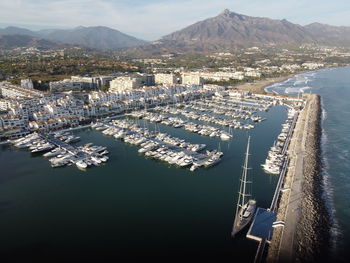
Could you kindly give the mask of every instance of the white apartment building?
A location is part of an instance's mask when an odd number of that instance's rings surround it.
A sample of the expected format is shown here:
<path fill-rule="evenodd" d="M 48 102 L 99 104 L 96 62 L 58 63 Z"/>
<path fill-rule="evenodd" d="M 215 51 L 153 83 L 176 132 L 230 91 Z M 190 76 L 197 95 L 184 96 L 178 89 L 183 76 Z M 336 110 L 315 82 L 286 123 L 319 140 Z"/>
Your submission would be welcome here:
<path fill-rule="evenodd" d="M 110 86 L 109 91 L 112 92 L 119 92 L 127 90 L 130 90 L 138 88 L 142 86 L 142 80 L 140 77 L 122 76 L 123 77 L 118 77 L 114 79 L 110 82 Z"/>
<path fill-rule="evenodd" d="M 0 82 L 0 93 L 3 97 L 8 98 L 17 98 L 15 99 L 23 98 L 27 98 L 42 97 L 46 94 L 42 92 L 37 90 L 22 87 L 15 85 L 10 84 L 12 83 L 6 82 Z"/>
<path fill-rule="evenodd" d="M 191 72 L 189 73 L 183 73 L 182 76 L 182 84 L 187 85 L 202 85 L 203 83 L 203 79 L 198 72 Z"/>
<path fill-rule="evenodd" d="M 5 111 L 9 110 L 10 106 L 11 108 L 12 102 L 12 101 L 8 99 L 0 99 L 0 111 Z"/>
<path fill-rule="evenodd" d="M 154 75 L 155 80 L 155 84 L 167 84 L 172 85 L 177 83 L 177 78 L 175 74 L 171 73 L 169 74 L 159 73 Z"/>

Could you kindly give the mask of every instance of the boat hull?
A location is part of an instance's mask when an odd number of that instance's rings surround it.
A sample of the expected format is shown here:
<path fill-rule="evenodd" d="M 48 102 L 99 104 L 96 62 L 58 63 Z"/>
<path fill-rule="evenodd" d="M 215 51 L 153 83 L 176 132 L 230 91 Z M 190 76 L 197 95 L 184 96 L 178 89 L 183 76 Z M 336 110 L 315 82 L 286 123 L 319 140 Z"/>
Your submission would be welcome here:
<path fill-rule="evenodd" d="M 239 209 L 235 218 L 231 234 L 232 238 L 233 237 L 238 233 L 241 231 L 250 224 L 254 216 L 256 209 L 256 201 L 254 200 L 249 200 L 244 206 Z M 249 213 L 249 214 L 247 217 L 246 215 Z"/>

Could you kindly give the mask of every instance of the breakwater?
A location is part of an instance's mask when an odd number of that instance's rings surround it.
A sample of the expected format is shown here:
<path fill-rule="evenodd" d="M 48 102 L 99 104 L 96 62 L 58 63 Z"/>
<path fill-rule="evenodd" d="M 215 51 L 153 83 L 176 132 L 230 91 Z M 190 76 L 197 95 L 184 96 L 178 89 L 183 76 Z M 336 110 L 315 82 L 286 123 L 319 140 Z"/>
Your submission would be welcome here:
<path fill-rule="evenodd" d="M 329 238 L 329 223 L 327 211 L 325 203 L 322 199 L 323 181 L 320 170 L 321 166 L 320 159 L 321 152 L 320 147 L 321 129 L 320 125 L 321 119 L 320 97 L 316 95 L 306 95 L 306 105 L 299 116 L 288 152 L 290 159 L 289 168 L 285 178 L 278 205 L 277 220 L 284 222 L 284 226 L 275 228 L 269 248 L 267 259 L 268 262 L 323 262 L 327 261 Z"/>

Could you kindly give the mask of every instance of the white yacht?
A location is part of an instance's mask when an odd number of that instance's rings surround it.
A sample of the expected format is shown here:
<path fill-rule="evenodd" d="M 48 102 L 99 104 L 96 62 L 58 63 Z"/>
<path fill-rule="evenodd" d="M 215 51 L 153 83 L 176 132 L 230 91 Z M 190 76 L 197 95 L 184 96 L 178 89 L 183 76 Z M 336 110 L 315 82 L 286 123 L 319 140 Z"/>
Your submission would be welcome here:
<path fill-rule="evenodd" d="M 56 156 L 60 154 L 62 154 L 66 151 L 65 150 L 58 147 L 56 148 L 51 151 L 44 154 L 42 155 L 45 157 L 52 157 Z"/>
<path fill-rule="evenodd" d="M 89 166 L 82 160 L 80 160 L 75 163 L 77 167 L 83 169 L 85 169 Z"/>

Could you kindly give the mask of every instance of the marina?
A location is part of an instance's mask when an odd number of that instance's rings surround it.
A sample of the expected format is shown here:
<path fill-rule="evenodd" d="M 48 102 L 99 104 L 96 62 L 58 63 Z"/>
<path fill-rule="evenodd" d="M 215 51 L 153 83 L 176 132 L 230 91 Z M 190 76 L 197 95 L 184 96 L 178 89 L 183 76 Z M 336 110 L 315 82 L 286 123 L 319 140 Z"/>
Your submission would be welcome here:
<path fill-rule="evenodd" d="M 82 138 L 72 146 L 77 151 L 84 153 L 83 148 L 90 143 L 103 146 L 109 153 L 109 161 L 95 169 L 77 169 L 69 165 L 63 169 L 52 169 L 45 158 L 30 157 L 31 166 L 21 164 L 26 168 L 38 166 L 42 167 L 42 174 L 38 176 L 48 184 L 59 181 L 71 180 L 65 205 L 84 207 L 82 199 L 97 204 L 106 203 L 107 207 L 97 207 L 93 209 L 103 216 L 112 220 L 106 224 L 113 226 L 118 221 L 118 227 L 112 227 L 112 233 L 124 239 L 131 235 L 135 237 L 153 237 L 152 242 L 144 248 L 159 255 L 171 253 L 170 247 L 178 247 L 178 257 L 182 257 L 187 248 L 191 247 L 196 258 L 216 258 L 218 250 L 223 258 L 229 258 L 233 254 L 247 253 L 253 257 L 258 245 L 255 241 L 250 241 L 240 234 L 235 236 L 233 246 L 230 235 L 234 213 L 233 203 L 237 202 L 235 194 L 239 188 L 238 182 L 248 134 L 252 139 L 251 152 L 253 153 L 251 166 L 254 172 L 254 182 L 253 195 L 259 207 L 268 207 L 278 181 L 276 177 L 266 174 L 260 166 L 266 159 L 266 153 L 281 132 L 281 126 L 288 117 L 288 107 L 278 104 L 266 110 L 258 113 L 264 121 L 256 122 L 250 119 L 238 121 L 254 125 L 254 129 L 243 129 L 231 127 L 233 137 L 225 141 L 217 136 L 205 136 L 169 125 L 136 118 L 122 117 L 111 120 L 101 120 L 82 130 L 72 131 L 73 135 Z M 86 246 L 86 242 L 92 242 L 92 237 L 98 236 L 98 225 L 105 224 L 85 209 L 81 208 L 98 223 L 90 225 L 91 239 L 77 229 L 72 231 L 72 235 L 85 237 L 85 241 L 79 241 Z M 181 152 L 196 158 L 199 166 L 192 168 L 194 164 L 183 166 L 188 169 L 175 169 L 181 165 L 174 163 L 181 159 Z M 26 150 L 9 146 L 1 146 L 4 150 L 27 160 Z M 188 239 L 179 246 L 178 239 L 168 239 L 162 247 L 163 234 L 174 237 L 179 233 Z M 204 162 L 209 160 L 211 154 L 220 153 L 220 162 L 207 165 L 207 169 L 196 169 L 200 167 L 206 168 Z M 130 242 L 130 247 L 141 249 L 145 246 L 136 239 Z M 109 253 L 109 240 L 103 240 L 99 249 Z M 205 234 L 213 237 L 209 239 L 203 237 L 202 227 L 213 229 Z M 229 126 L 206 122 L 228 132 Z M 74 213 L 74 223 L 84 219 Z M 129 225 L 132 230 L 125 231 L 120 227 Z M 103 184 L 104 194 L 95 187 Z M 206 121 L 193 120 L 193 121 L 204 126 Z M 145 228 L 145 225 L 153 225 L 157 221 L 157 227 Z M 55 196 L 45 196 L 43 192 L 45 200 L 51 200 Z M 13 165 L 12 161 L 7 161 L 8 170 Z M 169 232 L 169 224 L 174 225 L 174 230 Z M 59 143 L 50 137 L 49 143 Z M 58 154 L 53 149 L 45 153 Z M 158 214 L 162 220 L 156 218 L 151 214 Z M 214 113 L 206 112 L 210 116 L 219 116 Z M 156 147 L 165 151 L 156 153 Z M 129 251 L 119 251 L 123 256 Z M 77 195 L 76 189 L 80 188 L 84 186 Z M 224 119 L 234 119 L 225 115 Z M 203 252 L 203 247 L 211 248 Z M 118 206 L 118 213 L 113 207 Z M 154 152 L 155 156 L 147 156 Z M 160 250 L 154 248 L 155 243 Z M 11 193 L 6 194 L 10 199 Z M 141 218 L 144 223 L 139 224 Z M 146 207 L 148 212 L 143 212 Z M 72 242 L 67 246 L 73 246 Z"/>

